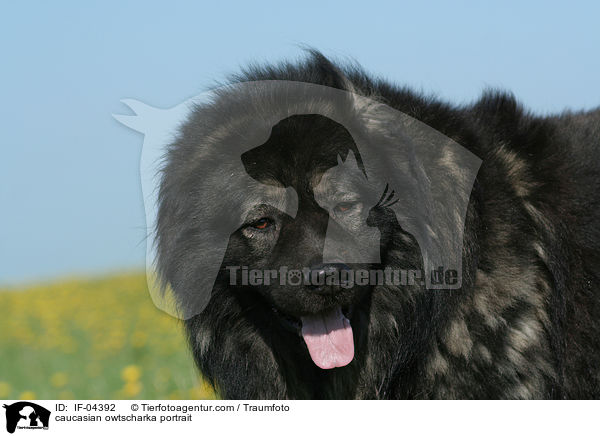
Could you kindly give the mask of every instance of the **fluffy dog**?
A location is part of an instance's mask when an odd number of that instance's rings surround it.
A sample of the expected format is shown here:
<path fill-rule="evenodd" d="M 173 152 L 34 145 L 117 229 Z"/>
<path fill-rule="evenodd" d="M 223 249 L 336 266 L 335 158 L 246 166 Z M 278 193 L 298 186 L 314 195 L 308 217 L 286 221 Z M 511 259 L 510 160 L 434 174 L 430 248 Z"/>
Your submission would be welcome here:
<path fill-rule="evenodd" d="M 473 105 L 453 106 L 369 76 L 357 66 L 337 65 L 315 51 L 303 62 L 250 68 L 231 80 L 233 84 L 257 81 L 291 81 L 325 86 L 384 104 L 434 129 L 481 159 L 462 222 L 450 219 L 440 228 L 424 226 L 422 218 L 439 202 L 424 189 L 436 172 L 422 173 L 388 158 L 386 173 L 405 181 L 390 185 L 381 172 L 367 178 L 369 165 L 351 129 L 319 111 L 290 114 L 273 122 L 267 136 L 252 140 L 255 145 L 236 158 L 247 180 L 274 191 L 294 193 L 295 212 L 253 195 L 252 189 L 242 196 L 237 190 L 235 172 L 218 164 L 232 142 L 247 140 L 235 123 L 268 119 L 270 96 L 254 96 L 252 108 L 233 105 L 225 112 L 223 102 L 236 96 L 232 91 L 219 94 L 212 102 L 199 106 L 181 128 L 178 138 L 170 145 L 162 172 L 157 230 L 158 264 L 162 280 L 172 288 L 183 310 L 195 303 L 208 276 L 212 290 L 202 311 L 190 312 L 185 324 L 197 366 L 225 399 L 339 398 L 466 399 L 599 398 L 600 390 L 600 110 L 543 117 L 526 112 L 509 93 L 487 92 Z M 424 256 L 455 234 L 461 235 L 459 288 L 434 290 L 426 280 L 390 283 L 303 282 L 308 277 L 321 279 L 357 269 L 431 272 Z M 215 280 L 200 265 L 215 249 L 207 244 L 216 225 L 229 220 L 232 227 Z M 284 269 L 304 272 L 293 280 L 232 280 L 231 275 L 253 270 L 280 271 Z M 364 110 L 350 97 L 345 110 L 353 111 L 356 129 L 385 136 L 385 124 L 364 117 Z M 346 233 L 358 228 L 379 234 L 375 257 L 360 251 L 369 244 Z M 460 181 L 462 166 L 448 153 L 443 158 L 443 166 Z M 323 259 L 329 236 L 338 242 L 332 258 Z M 359 181 L 369 180 L 369 195 L 360 195 Z M 357 255 L 355 263 L 347 260 L 348 253 Z M 417 202 L 409 193 L 422 192 Z"/>

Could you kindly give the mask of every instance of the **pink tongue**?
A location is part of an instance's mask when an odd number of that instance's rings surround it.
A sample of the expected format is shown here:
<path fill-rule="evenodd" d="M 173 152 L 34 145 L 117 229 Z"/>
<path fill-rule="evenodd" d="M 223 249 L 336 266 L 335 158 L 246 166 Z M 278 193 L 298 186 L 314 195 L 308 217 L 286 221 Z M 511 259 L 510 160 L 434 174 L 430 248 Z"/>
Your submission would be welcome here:
<path fill-rule="evenodd" d="M 328 369 L 345 366 L 351 362 L 354 356 L 353 332 L 348 319 L 343 315 L 340 307 L 339 307 L 328 312 L 312 315 L 302 317 L 302 334 L 312 359 L 317 366 L 323 369 Z"/>

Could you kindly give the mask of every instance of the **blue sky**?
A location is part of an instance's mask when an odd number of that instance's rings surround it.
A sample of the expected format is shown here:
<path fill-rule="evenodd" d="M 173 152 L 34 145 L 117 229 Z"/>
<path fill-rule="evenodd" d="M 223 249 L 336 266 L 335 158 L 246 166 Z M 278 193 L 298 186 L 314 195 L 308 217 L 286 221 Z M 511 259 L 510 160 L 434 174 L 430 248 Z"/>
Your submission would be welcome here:
<path fill-rule="evenodd" d="M 0 6 L 0 120 L 2 133 L 0 161 L 0 283 L 15 283 L 75 274 L 101 273 L 145 266 L 145 221 L 139 176 L 139 159 L 143 137 L 115 121 L 110 114 L 128 112 L 119 100 L 129 96 L 159 107 L 169 107 L 199 93 L 249 61 L 273 61 L 301 56 L 299 45 L 306 44 L 321 50 L 327 55 L 358 60 L 367 70 L 458 103 L 472 101 L 487 85 L 512 90 L 525 105 L 539 113 L 554 113 L 566 108 L 583 109 L 600 105 L 599 4 L 566 2 L 425 2 L 344 2 L 304 1 L 288 6 L 280 2 L 172 2 L 163 4 L 148 2 L 21 2 Z"/>

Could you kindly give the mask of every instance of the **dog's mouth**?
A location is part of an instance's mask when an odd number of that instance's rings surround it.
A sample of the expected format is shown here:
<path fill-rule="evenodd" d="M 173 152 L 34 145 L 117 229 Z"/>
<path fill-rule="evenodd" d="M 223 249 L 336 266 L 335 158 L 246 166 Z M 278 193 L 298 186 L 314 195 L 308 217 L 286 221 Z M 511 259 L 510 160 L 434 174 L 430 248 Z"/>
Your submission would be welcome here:
<path fill-rule="evenodd" d="M 322 369 L 329 369 L 346 366 L 354 359 L 354 339 L 350 320 L 352 316 L 352 306 L 345 307 L 337 306 L 337 307 L 314 314 L 307 315 L 297 318 L 285 314 L 273 307 L 274 311 L 285 328 L 302 336 L 314 363 Z"/>

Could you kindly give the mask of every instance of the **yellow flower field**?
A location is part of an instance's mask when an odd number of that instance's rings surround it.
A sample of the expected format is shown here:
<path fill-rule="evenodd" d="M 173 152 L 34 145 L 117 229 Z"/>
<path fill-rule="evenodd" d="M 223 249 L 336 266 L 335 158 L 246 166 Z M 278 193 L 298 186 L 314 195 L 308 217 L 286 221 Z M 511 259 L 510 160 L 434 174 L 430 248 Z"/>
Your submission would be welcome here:
<path fill-rule="evenodd" d="M 0 290 L 0 399 L 214 399 L 214 393 L 196 372 L 186 344 L 181 323 L 155 307 L 148 292 L 144 274 L 136 273 L 96 279 L 67 280 L 23 289 Z"/>

